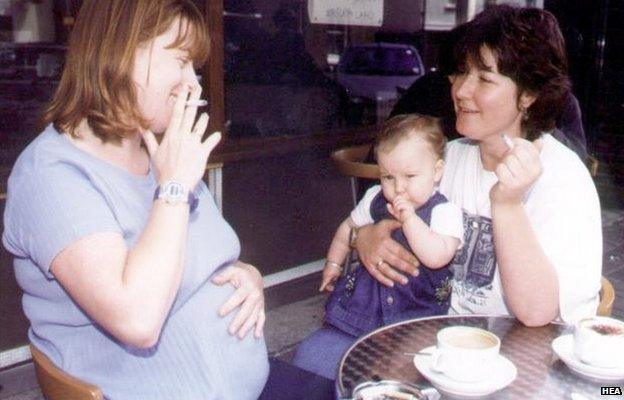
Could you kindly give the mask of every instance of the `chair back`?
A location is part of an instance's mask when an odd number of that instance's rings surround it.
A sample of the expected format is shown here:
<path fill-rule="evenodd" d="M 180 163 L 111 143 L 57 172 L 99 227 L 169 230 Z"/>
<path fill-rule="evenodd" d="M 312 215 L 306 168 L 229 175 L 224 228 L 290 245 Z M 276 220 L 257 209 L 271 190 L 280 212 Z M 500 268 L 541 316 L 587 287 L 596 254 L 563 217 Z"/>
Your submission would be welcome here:
<path fill-rule="evenodd" d="M 103 392 L 96 386 L 83 381 L 68 374 L 60 369 L 43 353 L 31 344 L 30 349 L 34 363 L 38 383 L 44 396 L 48 400 L 104 400 Z"/>
<path fill-rule="evenodd" d="M 332 158 L 340 172 L 345 175 L 350 177 L 372 179 L 379 179 L 379 170 L 378 165 L 364 162 L 371 150 L 371 143 L 349 147 L 337 150 L 332 153 Z"/>
<path fill-rule="evenodd" d="M 608 279 L 603 276 L 601 281 L 600 302 L 597 311 L 597 315 L 602 316 L 611 316 L 615 299 L 615 292 L 614 288 L 612 284 Z"/>
<path fill-rule="evenodd" d="M 352 146 L 334 151 L 331 156 L 339 171 L 350 178 L 353 203 L 354 207 L 357 203 L 357 192 L 358 194 L 357 181 L 358 178 L 373 179 L 379 179 L 379 169 L 377 164 L 368 163 L 364 162 L 371 150 L 371 144 L 364 144 L 362 145 Z"/>

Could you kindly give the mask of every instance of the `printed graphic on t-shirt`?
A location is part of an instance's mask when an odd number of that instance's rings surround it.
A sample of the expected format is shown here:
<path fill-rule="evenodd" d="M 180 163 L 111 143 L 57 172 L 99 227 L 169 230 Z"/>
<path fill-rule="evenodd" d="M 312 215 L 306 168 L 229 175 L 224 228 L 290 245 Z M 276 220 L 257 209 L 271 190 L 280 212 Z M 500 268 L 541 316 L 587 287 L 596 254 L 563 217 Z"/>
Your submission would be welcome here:
<path fill-rule="evenodd" d="M 495 275 L 496 261 L 493 238 L 492 219 L 477 215 L 473 215 L 463 212 L 464 232 L 464 246 L 451 262 L 451 266 L 454 276 L 453 295 L 457 296 L 470 303 L 484 307 L 492 289 L 492 283 Z"/>

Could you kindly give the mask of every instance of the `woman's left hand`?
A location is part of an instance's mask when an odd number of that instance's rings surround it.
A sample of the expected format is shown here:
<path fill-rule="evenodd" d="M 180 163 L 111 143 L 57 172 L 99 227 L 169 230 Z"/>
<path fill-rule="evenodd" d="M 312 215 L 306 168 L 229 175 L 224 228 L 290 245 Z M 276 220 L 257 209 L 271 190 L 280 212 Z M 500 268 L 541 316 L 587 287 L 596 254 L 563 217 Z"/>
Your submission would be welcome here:
<path fill-rule="evenodd" d="M 542 172 L 542 165 L 540 157 L 540 153 L 544 143 L 541 139 L 531 142 L 521 138 L 513 138 L 513 148 L 508 150 L 500 164 L 497 165 L 495 172 L 499 180 L 490 191 L 490 199 L 493 204 L 521 204 L 525 195 L 540 176 Z"/>
<path fill-rule="evenodd" d="M 238 307 L 240 307 L 235 317 L 229 327 L 229 333 L 243 339 L 250 330 L 255 326 L 254 331 L 254 336 L 259 339 L 262 335 L 264 324 L 266 319 L 264 305 L 263 280 L 259 271 L 252 265 L 237 261 L 235 264 L 229 267 L 214 277 L 212 282 L 220 286 L 229 283 L 237 289 L 232 295 L 219 309 L 219 315 L 224 316 L 228 314 Z"/>

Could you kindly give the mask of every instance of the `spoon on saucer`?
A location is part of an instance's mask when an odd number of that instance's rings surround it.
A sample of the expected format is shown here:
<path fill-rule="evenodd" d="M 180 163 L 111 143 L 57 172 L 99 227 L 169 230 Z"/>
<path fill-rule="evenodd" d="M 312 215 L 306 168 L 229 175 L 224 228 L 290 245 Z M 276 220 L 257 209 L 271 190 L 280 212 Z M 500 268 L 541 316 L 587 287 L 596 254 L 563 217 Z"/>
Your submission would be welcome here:
<path fill-rule="evenodd" d="M 404 352 L 403 355 L 412 357 L 416 355 L 433 355 L 433 353 L 429 351 L 427 351 L 421 350 L 421 351 L 414 353 L 408 352 Z"/>

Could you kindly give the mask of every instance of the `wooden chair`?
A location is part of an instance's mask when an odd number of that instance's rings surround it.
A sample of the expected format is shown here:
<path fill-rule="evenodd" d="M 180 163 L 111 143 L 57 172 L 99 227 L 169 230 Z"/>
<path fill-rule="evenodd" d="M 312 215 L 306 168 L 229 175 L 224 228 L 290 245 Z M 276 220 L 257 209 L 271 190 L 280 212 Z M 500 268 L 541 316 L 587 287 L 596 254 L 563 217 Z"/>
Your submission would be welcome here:
<path fill-rule="evenodd" d="M 604 316 L 611 316 L 615 299 L 615 291 L 613 286 L 609 280 L 603 276 L 601 281 L 600 302 L 597 311 L 597 315 Z"/>
<path fill-rule="evenodd" d="M 611 316 L 615 299 L 615 291 L 613 286 L 609 280 L 603 276 L 601 281 L 600 302 L 597 311 L 597 315 L 602 316 Z M 588 155 L 586 162 L 587 168 L 589 169 L 590 175 L 594 178 L 597 176 L 600 163 L 594 156 Z"/>
<path fill-rule="evenodd" d="M 364 144 L 362 145 L 352 146 L 334 151 L 331 156 L 339 171 L 344 175 L 350 178 L 353 206 L 357 205 L 358 186 L 357 182 L 358 178 L 373 179 L 379 179 L 379 169 L 377 164 L 364 163 L 371 149 L 372 144 Z M 356 266 L 358 261 L 357 253 L 355 250 L 351 250 L 344 263 L 343 274 L 346 274 Z"/>
<path fill-rule="evenodd" d="M 362 145 L 352 146 L 334 151 L 331 156 L 339 171 L 344 175 L 350 177 L 353 203 L 355 206 L 357 203 L 357 178 L 375 179 L 379 179 L 379 170 L 377 164 L 365 163 L 364 161 L 367 157 L 371 149 L 371 144 L 364 144 Z"/>
<path fill-rule="evenodd" d="M 103 400 L 104 396 L 100 388 L 76 378 L 59 369 L 47 356 L 31 344 L 30 349 L 34 363 L 38 383 L 44 396 L 48 400 Z"/>

